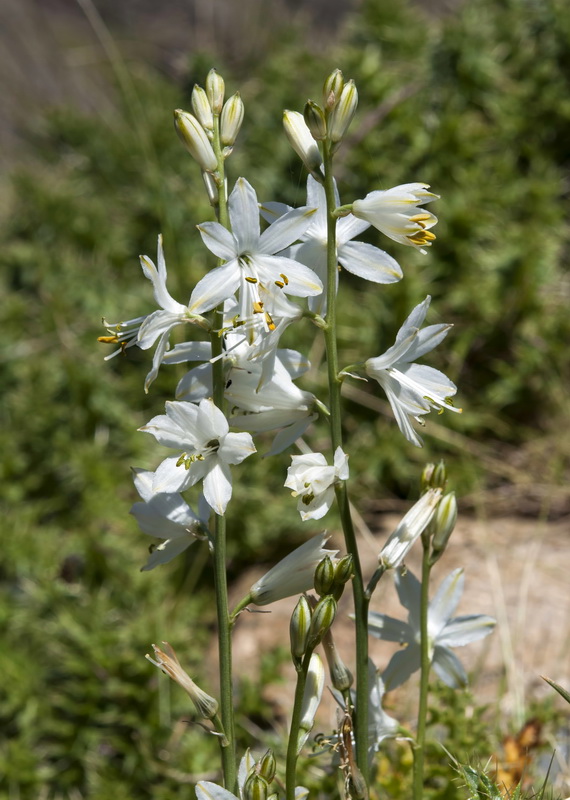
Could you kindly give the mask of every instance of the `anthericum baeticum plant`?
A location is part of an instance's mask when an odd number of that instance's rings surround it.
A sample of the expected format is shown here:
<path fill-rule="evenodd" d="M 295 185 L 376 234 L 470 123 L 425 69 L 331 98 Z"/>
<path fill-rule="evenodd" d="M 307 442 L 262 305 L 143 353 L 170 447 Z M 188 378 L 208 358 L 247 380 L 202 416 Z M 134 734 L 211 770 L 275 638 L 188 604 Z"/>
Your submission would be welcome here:
<path fill-rule="evenodd" d="M 337 306 L 345 271 L 369 283 L 371 293 L 403 278 L 405 250 L 397 260 L 374 243 L 357 241 L 371 226 L 392 240 L 425 253 L 435 241 L 436 216 L 424 206 L 438 199 L 425 183 L 412 182 L 389 188 L 373 188 L 365 197 L 343 205 L 334 175 L 335 157 L 358 108 L 357 86 L 335 69 L 325 81 L 321 102 L 308 101 L 303 112 L 285 110 L 283 118 L 286 136 L 308 172 L 306 205 L 298 209 L 258 198 L 254 185 L 239 175 L 228 183 L 225 164 L 234 149 L 245 112 L 239 92 L 226 100 L 224 79 L 212 69 L 203 87 L 194 87 L 191 112 L 176 110 L 174 127 L 201 171 L 202 181 L 215 218 L 197 222 L 197 234 L 212 257 L 212 268 L 186 291 L 187 305 L 173 299 L 168 290 L 163 241 L 159 234 L 157 263 L 141 256 L 142 272 L 151 283 L 157 310 L 126 322 L 108 323 L 103 342 L 119 345 L 110 357 L 131 347 L 156 350 L 143 386 L 147 392 L 162 365 L 194 364 L 178 382 L 174 398 L 141 429 L 175 454 L 165 457 L 154 470 L 135 468 L 133 481 L 141 498 L 131 510 L 143 532 L 159 540 L 143 570 L 167 564 L 199 539 L 207 540 L 214 567 L 219 653 L 219 698 L 203 691 L 184 671 L 171 645 L 155 646 L 152 662 L 182 686 L 220 745 L 221 767 L 219 782 L 199 781 L 195 790 L 199 800 L 264 800 L 284 789 L 286 800 L 301 800 L 308 792 L 297 784 L 297 761 L 309 738 L 326 681 L 325 664 L 340 707 L 338 726 L 329 739 L 338 758 L 345 795 L 364 800 L 373 777 L 374 757 L 386 738 L 398 734 L 398 725 L 382 708 L 383 694 L 420 668 L 422 676 L 417 738 L 413 742 L 415 800 L 421 800 L 427 683 L 430 665 L 449 686 L 464 684 L 466 674 L 450 649 L 486 635 L 494 623 L 489 617 L 453 617 L 464 575 L 457 570 L 448 577 L 428 607 L 428 571 L 445 550 L 458 513 L 454 493 L 444 493 L 447 479 L 443 465 L 428 465 L 422 477 L 422 494 L 380 549 L 376 569 L 365 584 L 349 496 L 349 448 L 343 437 L 341 390 L 345 379 L 376 380 L 386 393 L 402 435 L 402 448 L 423 444 L 411 422 L 423 424 L 431 409 L 457 411 L 451 400 L 457 390 L 453 382 L 432 366 L 414 363 L 443 341 L 452 326 L 440 323 L 424 326 L 430 303 L 429 295 L 411 310 L 391 345 L 382 355 L 364 354 L 360 362 L 342 367 L 337 345 Z M 281 459 L 285 485 L 295 499 L 302 520 L 322 519 L 336 501 L 345 545 L 325 549 L 330 533 L 314 534 L 261 577 L 229 613 L 226 569 L 226 520 L 231 511 L 232 475 L 246 458 L 257 458 L 268 433 L 272 443 L 262 456 Z M 245 608 L 269 605 L 291 596 L 299 596 L 289 626 L 292 659 L 297 677 L 291 704 L 285 763 L 280 766 L 271 750 L 258 759 L 236 752 L 231 644 L 232 632 Z M 419 538 L 425 554 L 422 584 L 408 572 L 397 572 L 397 588 L 410 620 L 404 624 L 369 608 L 375 586 L 385 573 L 404 569 L 405 557 Z M 280 344 L 284 330 L 312 323 L 323 336 L 328 390 L 321 397 L 302 385 L 310 365 L 306 355 Z M 340 599 L 348 583 L 352 587 L 356 653 L 347 667 L 332 636 Z M 368 657 L 369 632 L 408 646 L 381 668 Z M 313 425 L 320 415 L 329 424 L 330 438 L 324 449 L 312 447 Z M 180 329 L 175 346 L 169 346 L 173 328 Z"/>

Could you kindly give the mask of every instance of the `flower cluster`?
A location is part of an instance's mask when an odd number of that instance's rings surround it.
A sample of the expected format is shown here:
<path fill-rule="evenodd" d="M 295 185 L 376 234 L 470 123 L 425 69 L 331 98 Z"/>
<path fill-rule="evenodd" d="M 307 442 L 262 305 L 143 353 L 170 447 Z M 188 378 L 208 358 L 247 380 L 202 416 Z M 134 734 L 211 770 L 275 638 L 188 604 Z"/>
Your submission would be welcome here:
<path fill-rule="evenodd" d="M 349 459 L 342 446 L 341 383 L 349 377 L 377 380 L 386 394 L 400 431 L 411 445 L 423 444 L 411 421 L 421 424 L 431 409 L 459 411 L 451 402 L 457 390 L 449 378 L 433 367 L 415 363 L 443 341 L 452 325 L 441 323 L 424 326 L 431 300 L 429 295 L 412 310 L 386 352 L 340 370 L 338 363 L 336 316 L 337 297 L 345 271 L 378 287 L 400 281 L 404 273 L 396 258 L 374 244 L 357 240 L 372 227 L 395 242 L 423 252 L 433 243 L 436 216 L 424 207 L 438 197 L 417 181 L 374 192 L 343 206 L 332 172 L 333 156 L 341 145 L 358 106 L 357 88 L 336 69 L 325 82 L 322 106 L 309 100 L 303 113 L 284 111 L 285 135 L 307 169 L 306 204 L 296 209 L 274 201 L 260 203 L 255 188 L 242 176 L 228 190 L 224 164 L 232 153 L 245 113 L 239 93 L 225 100 L 224 80 L 212 70 L 204 88 L 194 87 L 191 112 L 176 110 L 175 127 L 186 149 L 198 164 L 215 218 L 196 225 L 213 266 L 190 290 L 186 305 L 170 295 L 162 237 L 158 238 L 157 264 L 145 255 L 140 259 L 144 277 L 151 282 L 156 308 L 149 313 L 123 322 L 107 323 L 102 342 L 118 346 L 107 359 L 134 346 L 155 352 L 143 386 L 147 392 L 163 365 L 185 370 L 164 410 L 139 428 L 171 452 L 153 469 L 134 469 L 134 484 L 141 498 L 130 510 L 144 533 L 159 539 L 143 570 L 165 564 L 202 538 L 214 553 L 215 588 L 225 587 L 225 516 L 233 491 L 232 469 L 262 449 L 265 457 L 276 456 L 296 444 L 301 454 L 292 455 L 284 485 L 295 499 L 302 521 L 322 519 L 337 498 L 348 554 L 337 560 L 338 549 L 325 549 L 328 533 L 315 535 L 259 578 L 230 615 L 224 591 L 218 591 L 218 623 L 225 631 L 220 652 L 222 719 L 228 717 L 231 659 L 226 648 L 234 622 L 249 605 L 263 606 L 300 593 L 291 626 L 291 651 L 299 679 L 287 758 L 288 799 L 305 797 L 306 789 L 292 789 L 291 767 L 310 734 L 325 683 L 325 667 L 314 649 L 322 643 L 344 718 L 335 739 L 351 797 L 367 796 L 362 772 L 384 738 L 397 734 L 397 723 L 382 710 L 382 694 L 403 682 L 420 664 L 420 585 L 409 571 L 396 573 L 397 590 L 410 615 L 407 624 L 372 611 L 367 622 L 368 599 L 385 571 L 399 569 L 416 540 L 432 541 L 434 560 L 443 552 L 457 516 L 454 494 L 443 495 L 445 482 L 432 480 L 380 550 L 376 572 L 364 590 L 347 489 Z M 464 580 L 458 569 L 443 582 L 429 609 L 429 657 L 436 671 L 451 687 L 465 683 L 465 672 L 450 649 L 487 635 L 495 621 L 482 616 L 452 618 Z M 266 799 L 276 769 L 270 753 L 257 762 L 247 752 L 227 788 L 201 780 L 196 789 L 198 800 L 238 800 L 231 790 L 237 785 L 240 800 Z M 328 366 L 328 396 L 323 400 L 302 385 L 311 364 L 303 353 L 283 345 L 282 335 L 301 321 L 313 323 L 324 337 Z M 353 580 L 360 617 L 357 627 L 357 692 L 351 689 L 353 677 L 336 650 L 330 630 L 344 586 Z M 172 648 L 154 646 L 152 663 L 172 677 L 190 695 L 200 716 L 210 721 L 228 749 L 232 725 L 219 721 L 217 701 L 201 691 L 183 670 Z M 372 634 L 408 646 L 394 656 L 382 674 L 366 658 L 367 623 Z M 306 442 L 319 415 L 330 419 L 330 444 L 313 452 Z M 352 701 L 361 751 L 355 761 Z M 196 493 L 197 512 L 186 501 L 184 492 Z M 230 748 L 223 754 L 227 774 L 235 770 L 230 764 Z M 261 447 L 259 440 L 269 433 L 269 447 Z M 321 599 L 305 594 L 313 589 Z"/>

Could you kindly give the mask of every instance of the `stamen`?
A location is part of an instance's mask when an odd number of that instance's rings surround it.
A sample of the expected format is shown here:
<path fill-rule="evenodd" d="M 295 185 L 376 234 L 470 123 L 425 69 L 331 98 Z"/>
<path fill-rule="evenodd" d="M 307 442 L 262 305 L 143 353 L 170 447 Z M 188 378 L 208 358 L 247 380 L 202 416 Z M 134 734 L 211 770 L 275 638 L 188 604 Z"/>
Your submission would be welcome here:
<path fill-rule="evenodd" d="M 274 284 L 280 288 L 284 288 L 285 284 L 283 282 L 275 280 L 277 281 L 273 282 L 276 283 Z"/>
<path fill-rule="evenodd" d="M 284 273 L 280 273 L 280 277 L 281 277 L 285 285 L 287 285 L 289 284 L 289 280 L 285 274 Z"/>
<path fill-rule="evenodd" d="M 246 276 L 245 279 L 248 282 L 253 284 L 257 284 L 258 283 L 258 279 L 254 277 L 250 276 Z"/>
<path fill-rule="evenodd" d="M 117 335 L 113 335 L 115 336 L 98 336 L 97 341 L 102 343 L 109 344 L 115 344 L 119 342 L 119 339 Z"/>

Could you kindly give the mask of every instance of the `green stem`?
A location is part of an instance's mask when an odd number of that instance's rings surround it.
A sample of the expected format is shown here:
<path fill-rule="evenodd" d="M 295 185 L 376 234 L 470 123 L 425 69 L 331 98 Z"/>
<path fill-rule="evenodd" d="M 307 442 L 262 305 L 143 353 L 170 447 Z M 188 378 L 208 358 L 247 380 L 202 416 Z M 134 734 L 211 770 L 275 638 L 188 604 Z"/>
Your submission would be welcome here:
<path fill-rule="evenodd" d="M 294 699 L 294 703 L 287 750 L 286 761 L 286 774 L 285 778 L 286 794 L 286 800 L 295 800 L 296 774 L 296 768 L 298 756 L 298 740 L 301 717 L 302 705 L 306 682 L 312 651 L 312 649 L 305 654 L 300 668 L 297 672 L 297 680 Z"/>
<path fill-rule="evenodd" d="M 431 665 L 430 646 L 428 635 L 429 581 L 431 572 L 429 539 L 425 541 L 422 536 L 423 550 L 420 614 L 421 658 L 420 691 L 416 738 L 414 749 L 413 780 L 413 800 L 422 800 L 423 792 L 425 745 L 425 741 L 428 701 L 429 677 Z"/>
<path fill-rule="evenodd" d="M 353 557 L 354 571 L 353 588 L 356 630 L 356 716 L 354 728 L 356 744 L 356 762 L 368 785 L 368 614 L 369 600 L 365 594 L 357 543 L 351 514 L 346 482 L 342 481 L 336 487 L 336 495 L 347 552 Z M 327 355 L 331 440 L 333 452 L 342 445 L 341 380 L 340 382 L 336 330 L 336 295 L 337 273 L 336 231 L 334 184 L 332 169 L 332 157 L 325 142 L 324 151 L 325 179 L 324 184 L 327 207 L 327 309 L 324 333 Z"/>
<path fill-rule="evenodd" d="M 214 546 L 214 577 L 218 626 L 218 640 L 221 718 L 227 744 L 221 741 L 221 756 L 225 788 L 234 794 L 237 783 L 233 695 L 231 629 L 228 601 L 226 562 L 226 516 L 215 515 Z M 225 227 L 229 227 L 224 182 L 224 165 L 219 138 L 219 120 L 216 116 L 215 120 L 213 147 L 218 159 L 218 219 Z M 215 405 L 223 411 L 225 403 L 224 399 L 225 383 L 223 359 L 218 357 L 212 364 L 213 398 Z M 221 326 L 214 324 L 210 337 L 213 358 L 222 354 L 223 345 L 222 338 L 215 329 Z M 221 319 L 222 310 L 214 311 L 215 316 Z"/>

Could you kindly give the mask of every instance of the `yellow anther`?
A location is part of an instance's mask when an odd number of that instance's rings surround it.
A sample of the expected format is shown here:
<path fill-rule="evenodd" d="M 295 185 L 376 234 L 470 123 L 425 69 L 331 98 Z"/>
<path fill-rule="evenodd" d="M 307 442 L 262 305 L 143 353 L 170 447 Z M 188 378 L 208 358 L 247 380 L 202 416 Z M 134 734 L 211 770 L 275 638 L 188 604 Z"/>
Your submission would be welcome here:
<path fill-rule="evenodd" d="M 280 288 L 284 288 L 285 284 L 283 282 L 279 281 L 275 281 L 275 285 L 279 287 Z"/>
<path fill-rule="evenodd" d="M 432 218 L 430 214 L 426 213 L 420 213 L 411 217 L 408 219 L 412 222 L 420 223 L 423 222 L 430 220 Z"/>
<path fill-rule="evenodd" d="M 112 335 L 114 336 L 102 336 L 98 337 L 97 341 L 102 343 L 109 344 L 115 344 L 119 342 L 119 339 L 117 335 Z"/>
<path fill-rule="evenodd" d="M 258 279 L 254 277 L 248 276 L 246 276 L 245 279 L 248 282 L 254 284 L 258 283 Z"/>
<path fill-rule="evenodd" d="M 289 280 L 285 274 L 281 273 L 280 272 L 280 277 L 281 277 L 285 285 L 287 285 L 289 284 Z"/>
<path fill-rule="evenodd" d="M 263 302 L 253 302 L 253 309 L 254 313 L 263 313 Z"/>
<path fill-rule="evenodd" d="M 271 331 L 275 330 L 276 326 L 268 312 L 265 312 L 265 319 L 268 326 Z"/>

